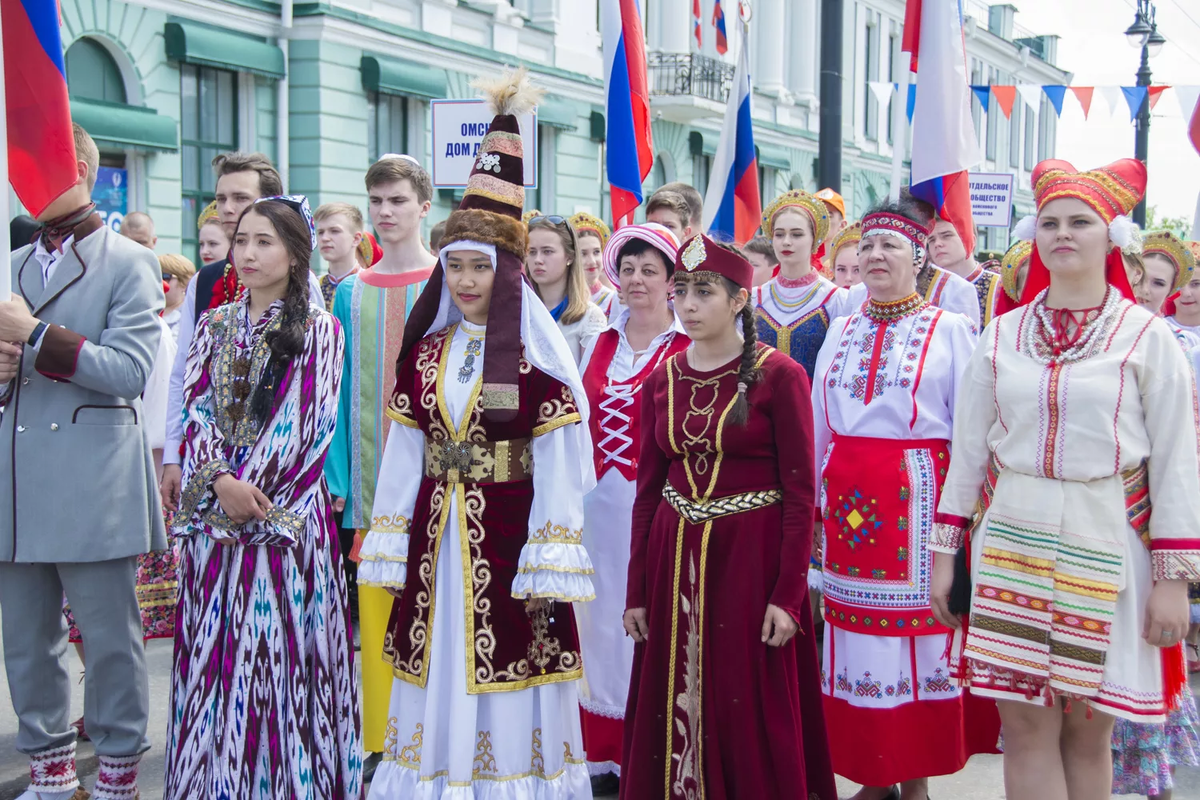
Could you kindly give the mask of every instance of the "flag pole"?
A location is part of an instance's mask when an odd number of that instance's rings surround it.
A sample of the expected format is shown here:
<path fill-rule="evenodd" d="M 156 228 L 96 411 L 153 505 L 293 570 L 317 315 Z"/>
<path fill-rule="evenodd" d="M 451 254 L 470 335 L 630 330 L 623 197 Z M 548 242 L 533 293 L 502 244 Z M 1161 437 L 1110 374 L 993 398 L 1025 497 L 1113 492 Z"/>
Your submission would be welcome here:
<path fill-rule="evenodd" d="M 904 67 L 901 71 L 901 77 L 892 100 L 891 108 L 893 133 L 893 155 L 889 193 L 889 202 L 894 203 L 899 202 L 904 158 L 910 133 L 907 115 L 907 104 L 911 71 Z"/>
<path fill-rule="evenodd" d="M 0 233 L 0 285 L 0 299 L 7 300 L 11 298 L 11 259 L 10 220 L 11 216 L 10 201 L 11 192 L 9 182 L 8 160 L 7 109 L 5 91 L 3 47 L 3 21 L 0 19 L 0 221 L 2 229 Z"/>

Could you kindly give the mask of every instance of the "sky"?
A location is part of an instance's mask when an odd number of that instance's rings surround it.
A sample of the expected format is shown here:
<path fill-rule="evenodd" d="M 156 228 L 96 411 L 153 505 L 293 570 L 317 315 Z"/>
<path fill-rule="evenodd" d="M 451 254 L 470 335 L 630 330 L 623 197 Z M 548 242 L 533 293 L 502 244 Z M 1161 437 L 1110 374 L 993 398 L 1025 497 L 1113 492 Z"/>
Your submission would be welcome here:
<path fill-rule="evenodd" d="M 1011 0 L 1017 8 L 1016 23 L 1038 34 L 1059 34 L 1058 67 L 1073 73 L 1072 86 L 1134 85 L 1141 52 L 1128 44 L 1123 33 L 1134 20 L 1136 0 Z M 1191 146 L 1176 93 L 1167 89 L 1153 112 L 1149 135 L 1147 203 L 1161 216 L 1195 218 L 1200 187 L 1200 154 Z M 1096 95 L 1087 121 L 1073 94 L 1068 92 L 1058 127 L 1057 156 L 1084 170 L 1134 155 L 1135 132 L 1123 97 L 1117 114 L 1111 114 L 1104 100 Z M 1157 0 L 1157 29 L 1168 40 L 1159 55 L 1150 60 L 1153 84 L 1200 86 L 1200 4 L 1193 0 Z"/>

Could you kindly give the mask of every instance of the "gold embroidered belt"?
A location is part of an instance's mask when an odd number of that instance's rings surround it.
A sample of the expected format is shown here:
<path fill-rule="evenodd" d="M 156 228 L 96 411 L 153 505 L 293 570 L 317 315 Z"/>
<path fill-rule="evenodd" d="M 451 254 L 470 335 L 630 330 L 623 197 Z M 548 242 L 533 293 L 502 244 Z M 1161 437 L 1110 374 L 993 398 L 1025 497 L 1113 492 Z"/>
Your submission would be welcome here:
<path fill-rule="evenodd" d="M 505 483 L 531 479 L 533 466 L 530 438 L 520 439 L 482 442 L 456 442 L 448 439 L 438 440 L 427 440 L 425 452 L 425 476 L 431 479 L 451 483 Z"/>
<path fill-rule="evenodd" d="M 663 497 L 679 514 L 683 519 L 692 524 L 701 524 L 722 517 L 770 506 L 782 500 L 782 491 L 777 489 L 749 492 L 717 498 L 704 502 L 688 500 L 669 484 L 664 484 Z"/>

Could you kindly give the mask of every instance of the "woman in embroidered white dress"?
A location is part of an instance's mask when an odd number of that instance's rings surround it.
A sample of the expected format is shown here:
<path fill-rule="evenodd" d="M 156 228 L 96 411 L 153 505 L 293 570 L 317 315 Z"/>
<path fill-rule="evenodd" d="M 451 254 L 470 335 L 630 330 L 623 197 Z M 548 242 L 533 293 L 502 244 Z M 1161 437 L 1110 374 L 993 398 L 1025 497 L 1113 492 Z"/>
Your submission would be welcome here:
<path fill-rule="evenodd" d="M 640 422 L 643 381 L 669 356 L 684 349 L 690 341 L 667 301 L 674 288 L 673 272 L 678 245 L 672 233 L 660 224 L 628 225 L 614 234 L 604 255 L 604 267 L 626 300 L 610 327 L 591 344 L 583 359 L 584 384 L 592 411 L 591 430 L 598 484 L 584 499 L 584 544 L 596 569 L 593 581 L 597 599 L 577 609 L 581 649 L 586 665 L 580 700 L 584 745 L 595 794 L 615 794 L 620 773 L 623 725 L 635 647 L 620 622 L 624 613 L 630 553 L 631 524 L 641 440 Z"/>
<path fill-rule="evenodd" d="M 592 599 L 591 564 L 582 545 L 583 496 L 594 484 L 586 398 L 574 360 L 550 315 L 521 276 L 527 236 L 521 221 L 521 147 L 516 117 L 533 104 L 524 71 L 500 79 L 489 91 L 496 113 L 461 205 L 446 221 L 438 263 L 410 317 L 398 361 L 396 388 L 387 411 L 392 424 L 381 468 L 371 530 L 364 541 L 361 578 L 385 586 L 396 597 L 382 654 L 395 670 L 383 759 L 369 793 L 374 800 L 468 800 L 574 800 L 592 796 L 581 744 L 577 684 L 582 672 L 571 604 Z M 483 174 L 494 166 L 499 177 Z"/>
<path fill-rule="evenodd" d="M 821 679 L 834 771 L 864 786 L 854 800 L 884 800 L 899 783 L 902 800 L 925 800 L 928 776 L 956 773 L 968 758 L 962 691 L 951 682 L 945 654 L 946 629 L 934 621 L 929 605 L 931 569 L 928 548 L 938 493 L 947 468 L 956 396 L 976 339 L 971 323 L 963 316 L 931 306 L 916 292 L 916 271 L 924 257 L 926 230 L 907 206 L 890 205 L 868 214 L 862 222 L 858 267 L 871 296 L 861 309 L 837 321 L 817 359 L 813 395 L 816 465 L 822 500 L 824 543 L 822 549 L 826 631 Z"/>
<path fill-rule="evenodd" d="M 956 407 L 952 462 L 938 511 L 933 602 L 938 619 L 956 629 L 951 660 L 971 691 L 997 699 L 1004 728 L 1006 796 L 1015 800 L 1088 800 L 1109 796 L 1112 785 L 1110 738 L 1115 716 L 1138 722 L 1162 722 L 1186 680 L 1180 643 L 1188 626 L 1187 581 L 1200 578 L 1200 487 L 1192 369 L 1167 324 L 1133 303 L 1118 247 L 1131 241 L 1134 227 L 1124 216 L 1136 205 L 1145 187 L 1145 165 L 1127 158 L 1101 170 L 1077 174 L 1065 161 L 1042 162 L 1032 173 L 1038 223 L 1021 307 L 992 321 L 968 367 Z M 953 553 L 963 544 L 970 568 L 956 572 Z"/>
<path fill-rule="evenodd" d="M 770 237 L 779 265 L 777 277 L 754 289 L 752 297 L 756 310 L 756 326 L 759 341 L 776 348 L 803 366 L 811 378 L 817 354 L 825 340 L 831 321 L 849 312 L 847 292 L 821 275 L 817 254 L 828 232 L 829 212 L 825 203 L 806 192 L 794 189 L 780 196 L 763 212 L 762 225 L 763 233 Z"/>

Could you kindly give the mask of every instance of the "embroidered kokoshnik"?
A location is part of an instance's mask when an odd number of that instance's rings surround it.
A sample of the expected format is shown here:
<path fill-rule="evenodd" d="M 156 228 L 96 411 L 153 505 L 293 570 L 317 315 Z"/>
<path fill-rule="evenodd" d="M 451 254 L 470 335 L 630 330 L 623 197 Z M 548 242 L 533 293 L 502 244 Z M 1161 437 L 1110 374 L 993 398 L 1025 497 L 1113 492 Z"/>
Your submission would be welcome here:
<path fill-rule="evenodd" d="M 723 517 L 767 507 L 782 501 L 782 491 L 777 489 L 748 492 L 713 499 L 706 502 L 700 502 L 688 500 L 668 483 L 663 487 L 663 497 L 687 523 L 698 525 Z"/>
<path fill-rule="evenodd" d="M 436 481 L 450 483 L 490 484 L 529 480 L 533 475 L 531 438 L 481 442 L 460 442 L 449 439 L 427 439 L 425 447 L 425 476 Z"/>

